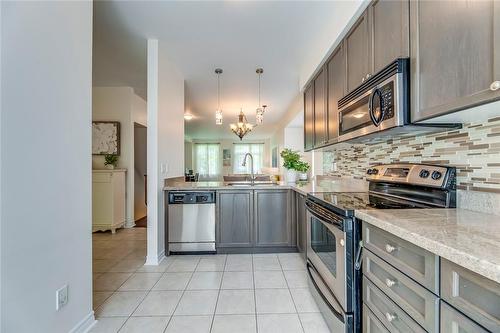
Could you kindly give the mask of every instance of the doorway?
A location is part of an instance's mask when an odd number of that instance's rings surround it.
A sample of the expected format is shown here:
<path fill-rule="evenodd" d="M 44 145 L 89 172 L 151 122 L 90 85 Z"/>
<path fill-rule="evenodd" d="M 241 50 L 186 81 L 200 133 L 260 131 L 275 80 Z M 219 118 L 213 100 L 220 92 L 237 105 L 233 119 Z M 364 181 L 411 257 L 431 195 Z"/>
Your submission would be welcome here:
<path fill-rule="evenodd" d="M 147 227 L 147 127 L 138 123 L 134 123 L 134 218 L 136 227 Z"/>

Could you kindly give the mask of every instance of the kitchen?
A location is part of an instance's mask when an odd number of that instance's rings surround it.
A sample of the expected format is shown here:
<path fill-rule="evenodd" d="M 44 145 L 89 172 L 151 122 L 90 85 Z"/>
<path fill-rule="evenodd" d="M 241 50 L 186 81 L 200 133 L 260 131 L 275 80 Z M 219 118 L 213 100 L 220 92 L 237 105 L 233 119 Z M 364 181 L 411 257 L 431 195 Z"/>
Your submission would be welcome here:
<path fill-rule="evenodd" d="M 303 260 L 302 269 L 308 273 L 308 287 L 330 332 L 499 332 L 500 283 L 498 204 L 498 132 L 500 88 L 497 57 L 499 8 L 495 1 L 467 2 L 437 2 L 371 1 L 350 22 L 303 88 L 303 155 L 310 161 L 309 151 L 321 156 L 320 163 L 324 173 L 315 175 L 308 181 L 289 180 L 284 169 L 278 171 L 285 179 L 257 181 L 254 171 L 237 180 L 226 177 L 210 182 L 188 182 L 167 178 L 165 188 L 167 254 L 230 254 L 259 256 L 298 252 Z"/>

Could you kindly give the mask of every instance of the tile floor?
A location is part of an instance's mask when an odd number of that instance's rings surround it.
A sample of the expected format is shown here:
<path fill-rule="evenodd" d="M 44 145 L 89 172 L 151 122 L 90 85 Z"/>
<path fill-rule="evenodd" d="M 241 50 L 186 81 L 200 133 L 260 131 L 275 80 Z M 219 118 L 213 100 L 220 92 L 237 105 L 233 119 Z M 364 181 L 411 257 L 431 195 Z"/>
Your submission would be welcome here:
<path fill-rule="evenodd" d="M 97 233 L 93 234 L 94 308 L 98 322 L 91 332 L 206 333 L 245 332 L 274 333 L 286 332 L 325 333 L 329 331 L 308 289 L 305 265 L 299 254 L 272 254 L 177 256 L 170 256 L 158 266 L 143 266 L 146 253 L 146 228 L 141 228 L 119 229 L 115 235 L 109 233 Z"/>

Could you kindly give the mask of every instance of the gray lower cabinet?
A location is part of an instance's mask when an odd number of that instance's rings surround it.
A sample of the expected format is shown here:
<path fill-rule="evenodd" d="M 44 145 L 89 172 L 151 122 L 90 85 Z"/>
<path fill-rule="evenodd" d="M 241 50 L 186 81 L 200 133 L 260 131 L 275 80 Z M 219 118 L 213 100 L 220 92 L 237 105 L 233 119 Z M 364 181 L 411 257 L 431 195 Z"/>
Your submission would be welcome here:
<path fill-rule="evenodd" d="M 217 239 L 217 247 L 251 247 L 253 244 L 253 190 L 229 190 L 227 191 L 217 191 L 217 231 L 216 235 Z"/>
<path fill-rule="evenodd" d="M 297 193 L 295 197 L 295 204 L 297 229 L 297 247 L 299 252 L 303 255 L 304 259 L 306 258 L 307 232 L 306 209 L 305 203 L 307 197 L 302 194 Z"/>
<path fill-rule="evenodd" d="M 293 244 L 292 235 L 292 225 L 290 215 L 290 190 L 255 190 L 255 194 L 254 198 L 255 202 L 254 216 L 255 222 L 255 246 L 259 247 L 282 246 L 290 246 Z"/>
<path fill-rule="evenodd" d="M 453 1 L 410 1 L 410 41 L 412 102 L 411 113 L 412 121 L 419 121 L 495 100 L 500 99 L 500 1 L 492 0 L 475 1 L 465 0 Z"/>
<path fill-rule="evenodd" d="M 448 303 L 484 327 L 494 332 L 500 332 L 500 284 L 479 275 L 442 258 L 441 263 L 441 297 Z"/>
<path fill-rule="evenodd" d="M 363 333 L 389 333 L 389 332 L 383 325 L 380 321 L 373 313 L 365 304 L 363 304 L 362 313 L 362 329 Z"/>
<path fill-rule="evenodd" d="M 488 331 L 478 325 L 458 311 L 441 300 L 441 314 L 440 333 L 487 333 Z M 500 329 L 498 326 L 496 332 Z"/>

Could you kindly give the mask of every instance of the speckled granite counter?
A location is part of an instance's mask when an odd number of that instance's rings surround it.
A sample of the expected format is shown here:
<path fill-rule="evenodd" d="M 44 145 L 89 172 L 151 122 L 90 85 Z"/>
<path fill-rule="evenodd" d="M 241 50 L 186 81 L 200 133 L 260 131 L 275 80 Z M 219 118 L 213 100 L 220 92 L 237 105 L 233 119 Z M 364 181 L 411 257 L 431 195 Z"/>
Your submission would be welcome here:
<path fill-rule="evenodd" d="M 337 180 L 327 179 L 316 181 L 302 182 L 295 184 L 288 184 L 284 182 L 279 182 L 275 185 L 263 185 L 249 186 L 229 185 L 223 182 L 178 182 L 168 183 L 164 188 L 165 191 L 181 190 L 215 190 L 244 189 L 254 190 L 257 189 L 292 189 L 302 194 L 306 195 L 313 192 L 362 192 L 367 191 L 368 184 L 366 181 L 353 179 L 339 179 Z"/>
<path fill-rule="evenodd" d="M 500 217 L 493 215 L 459 209 L 407 209 L 401 210 L 390 209 L 386 210 L 364 210 L 356 211 L 356 217 L 429 251 L 472 271 L 500 283 Z"/>

